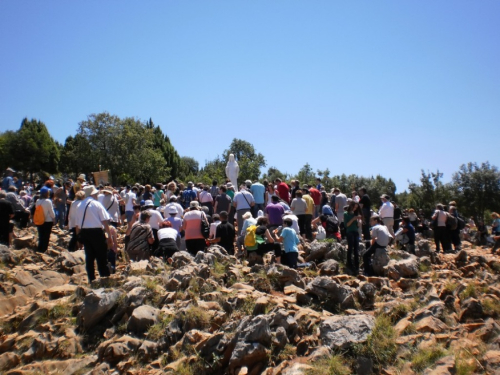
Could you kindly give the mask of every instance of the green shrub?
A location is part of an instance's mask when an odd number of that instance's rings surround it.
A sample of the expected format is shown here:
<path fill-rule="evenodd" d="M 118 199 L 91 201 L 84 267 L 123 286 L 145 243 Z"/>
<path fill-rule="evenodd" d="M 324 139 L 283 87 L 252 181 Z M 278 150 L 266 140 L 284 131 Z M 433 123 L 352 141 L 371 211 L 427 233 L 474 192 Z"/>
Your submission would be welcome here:
<path fill-rule="evenodd" d="M 447 353 L 445 349 L 439 345 L 438 346 L 422 349 L 417 350 L 412 356 L 411 360 L 412 368 L 415 372 L 420 372 L 432 366 L 438 360 L 446 355 Z"/>
<path fill-rule="evenodd" d="M 353 373 L 350 367 L 345 359 L 340 355 L 337 354 L 317 361 L 312 364 L 313 369 L 306 370 L 306 375 L 349 375 Z"/>

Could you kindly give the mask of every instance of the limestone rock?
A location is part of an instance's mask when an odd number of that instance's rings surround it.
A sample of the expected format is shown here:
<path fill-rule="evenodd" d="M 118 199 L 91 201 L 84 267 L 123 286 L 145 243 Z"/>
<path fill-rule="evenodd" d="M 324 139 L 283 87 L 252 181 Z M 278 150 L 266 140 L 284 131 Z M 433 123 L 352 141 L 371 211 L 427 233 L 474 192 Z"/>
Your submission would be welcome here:
<path fill-rule="evenodd" d="M 384 248 L 377 248 L 373 257 L 372 264 L 373 269 L 374 273 L 378 276 L 383 276 L 385 273 L 385 267 L 389 264 L 390 258 L 386 249 Z"/>
<path fill-rule="evenodd" d="M 324 276 L 331 276 L 338 275 L 340 267 L 338 262 L 336 260 L 330 259 L 319 265 L 319 275 Z"/>
<path fill-rule="evenodd" d="M 317 260 L 323 259 L 328 251 L 329 251 L 329 246 L 327 242 L 319 242 L 315 240 L 310 245 L 310 252 L 306 259 L 307 262 Z"/>
<path fill-rule="evenodd" d="M 135 333 L 140 336 L 144 334 L 151 325 L 155 324 L 158 320 L 159 312 L 160 310 L 151 306 L 147 305 L 142 305 L 134 310 L 128 322 L 127 326 L 127 330 Z"/>
<path fill-rule="evenodd" d="M 319 327 L 321 343 L 335 350 L 341 350 L 350 348 L 352 345 L 365 342 L 368 336 L 374 327 L 375 321 L 373 316 L 361 314 L 341 316 L 337 315 L 326 319 L 322 321 Z"/>
<path fill-rule="evenodd" d="M 317 277 L 306 286 L 306 291 L 311 294 L 315 295 L 321 299 L 330 299 L 334 303 L 341 304 L 342 309 L 354 308 L 354 301 L 352 297 L 352 290 L 348 287 L 344 285 L 340 285 L 331 279 L 327 277 Z"/>
<path fill-rule="evenodd" d="M 101 321 L 102 318 L 115 307 L 119 298 L 124 294 L 119 290 L 107 292 L 103 289 L 97 289 L 87 294 L 84 300 L 83 305 L 77 317 L 77 321 L 79 326 L 85 329 L 89 329 Z"/>

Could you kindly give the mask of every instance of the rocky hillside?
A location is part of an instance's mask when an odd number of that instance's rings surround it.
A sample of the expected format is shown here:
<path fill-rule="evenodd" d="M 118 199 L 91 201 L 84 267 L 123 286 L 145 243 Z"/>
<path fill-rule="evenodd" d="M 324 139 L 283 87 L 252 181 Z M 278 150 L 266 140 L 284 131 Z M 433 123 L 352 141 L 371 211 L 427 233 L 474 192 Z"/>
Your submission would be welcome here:
<path fill-rule="evenodd" d="M 496 321 L 500 313 L 500 262 L 486 249 L 465 247 L 460 253 L 435 256 L 428 241 L 419 241 L 416 257 L 393 249 L 389 255 L 377 254 L 375 268 L 386 277 L 354 277 L 344 274 L 345 246 L 328 242 L 301 244 L 301 259 L 314 262 L 311 267 L 296 271 L 273 263 L 271 256 L 242 263 L 215 245 L 194 258 L 185 252 L 177 253 L 171 266 L 156 258 L 128 265 L 121 263 L 115 275 L 87 284 L 83 250 L 72 253 L 63 250 L 69 238 L 55 230 L 52 235 L 51 247 L 46 255 L 33 252 L 34 232 L 26 232 L 16 243 L 18 251 L 0 247 L 0 316 L 0 371 L 6 374 L 226 374 L 296 375 L 301 374 L 500 374 L 500 327 Z"/>

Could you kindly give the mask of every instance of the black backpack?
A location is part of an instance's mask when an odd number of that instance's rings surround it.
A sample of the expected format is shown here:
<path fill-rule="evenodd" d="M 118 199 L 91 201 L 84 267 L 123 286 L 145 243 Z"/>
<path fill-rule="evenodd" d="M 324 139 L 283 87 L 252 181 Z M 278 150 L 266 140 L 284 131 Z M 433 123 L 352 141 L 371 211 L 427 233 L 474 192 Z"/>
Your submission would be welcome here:
<path fill-rule="evenodd" d="M 331 233 L 337 233 L 339 230 L 338 220 L 337 217 L 333 216 L 328 216 L 326 222 L 326 229 L 325 227 L 326 232 Z"/>

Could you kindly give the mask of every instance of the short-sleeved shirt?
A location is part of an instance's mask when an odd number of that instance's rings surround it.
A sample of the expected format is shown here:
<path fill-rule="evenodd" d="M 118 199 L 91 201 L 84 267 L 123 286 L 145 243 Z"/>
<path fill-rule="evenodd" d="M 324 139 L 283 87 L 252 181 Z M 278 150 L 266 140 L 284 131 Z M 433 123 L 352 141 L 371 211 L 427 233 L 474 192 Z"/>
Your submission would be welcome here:
<path fill-rule="evenodd" d="M 125 210 L 128 211 L 133 211 L 133 202 L 137 197 L 135 193 L 131 191 L 126 194 L 126 201 Z"/>
<path fill-rule="evenodd" d="M 315 205 L 320 205 L 321 199 L 321 194 L 319 190 L 315 188 L 310 188 L 309 190 L 310 196 L 311 196 L 313 200 Z"/>
<path fill-rule="evenodd" d="M 282 182 L 278 184 L 277 189 L 280 198 L 289 204 L 290 202 L 289 192 L 289 188 L 287 184 L 283 182 Z"/>
<path fill-rule="evenodd" d="M 185 236 L 186 240 L 197 239 L 204 239 L 201 230 L 201 221 L 204 216 L 203 212 L 198 210 L 193 210 L 186 213 L 184 217 L 183 225 L 185 229 Z"/>
<path fill-rule="evenodd" d="M 307 194 L 305 194 L 304 196 L 303 194 L 303 199 L 306 203 L 307 204 L 306 215 L 312 215 L 314 212 L 314 202 L 311 196 Z"/>
<path fill-rule="evenodd" d="M 268 205 L 267 205 L 265 209 L 265 213 L 268 215 L 269 223 L 269 224 L 273 226 L 278 225 L 278 226 L 283 224 L 283 220 L 282 217 L 285 211 L 282 205 L 278 203 L 272 203 Z"/>
<path fill-rule="evenodd" d="M 231 203 L 231 198 L 226 193 L 222 193 L 216 197 L 215 201 L 217 204 L 217 212 L 215 213 L 219 213 L 223 211 L 229 212 Z"/>
<path fill-rule="evenodd" d="M 256 204 L 264 204 L 265 200 L 264 197 L 265 191 L 265 187 L 263 184 L 259 183 L 255 183 L 251 185 L 250 190 L 253 195 Z"/>
<path fill-rule="evenodd" d="M 339 193 L 335 198 L 335 202 L 337 209 L 336 207 L 337 214 L 344 212 L 344 208 L 347 204 L 347 198 L 345 194 Z"/>
<path fill-rule="evenodd" d="M 298 250 L 297 245 L 299 244 L 299 240 L 297 235 L 295 231 L 291 228 L 289 227 L 284 227 L 281 233 L 281 237 L 283 238 L 283 242 L 284 248 L 285 253 L 296 252 L 298 253 Z"/>
<path fill-rule="evenodd" d="M 153 196 L 154 200 L 154 202 L 153 202 L 155 206 L 156 207 L 160 206 L 161 200 L 161 198 L 164 193 L 164 191 L 162 190 L 157 190 L 154 194 Z"/>
<path fill-rule="evenodd" d="M 219 223 L 216 229 L 216 233 L 215 237 L 220 239 L 219 243 L 223 248 L 232 253 L 234 250 L 234 243 L 235 233 L 234 226 L 226 221 Z"/>
<path fill-rule="evenodd" d="M 372 235 L 371 233 L 372 238 L 376 238 L 376 243 L 379 245 L 384 247 L 388 245 L 392 237 L 389 232 L 386 226 L 385 226 L 378 224 L 373 227 L 372 228 Z"/>
<path fill-rule="evenodd" d="M 76 224 L 80 229 L 97 228 L 102 228 L 102 221 L 110 220 L 111 218 L 103 205 L 91 197 L 87 197 L 87 198 L 83 200 L 81 204 L 77 206 L 76 214 L 75 218 Z"/>
<path fill-rule="evenodd" d="M 158 240 L 160 241 L 163 239 L 171 239 L 176 240 L 179 234 L 179 232 L 173 228 L 165 227 L 167 228 L 162 228 L 157 232 Z"/>
<path fill-rule="evenodd" d="M 172 228 L 180 232 L 181 230 L 183 220 L 176 216 L 171 216 L 166 219 L 166 220 L 172 224 Z"/>
<path fill-rule="evenodd" d="M 250 209 L 253 202 L 255 202 L 253 197 L 249 192 L 245 191 L 242 190 L 235 194 L 235 195 L 232 202 L 236 204 L 236 209 L 239 210 L 246 209 Z"/>
<path fill-rule="evenodd" d="M 138 222 L 134 224 L 130 233 L 130 239 L 126 247 L 126 251 L 131 256 L 132 260 L 138 260 L 145 259 L 149 252 L 150 246 L 148 240 L 154 237 L 152 230 L 149 224 Z M 143 253 L 146 256 L 142 256 Z"/>
<path fill-rule="evenodd" d="M 305 215 L 307 210 L 307 205 L 306 201 L 302 198 L 294 198 L 291 203 L 291 206 L 292 210 L 295 215 Z"/>
<path fill-rule="evenodd" d="M 363 210 L 370 210 L 371 208 L 371 201 L 369 196 L 367 195 L 369 194 L 365 194 L 360 200 L 359 203 L 363 205 Z"/>

